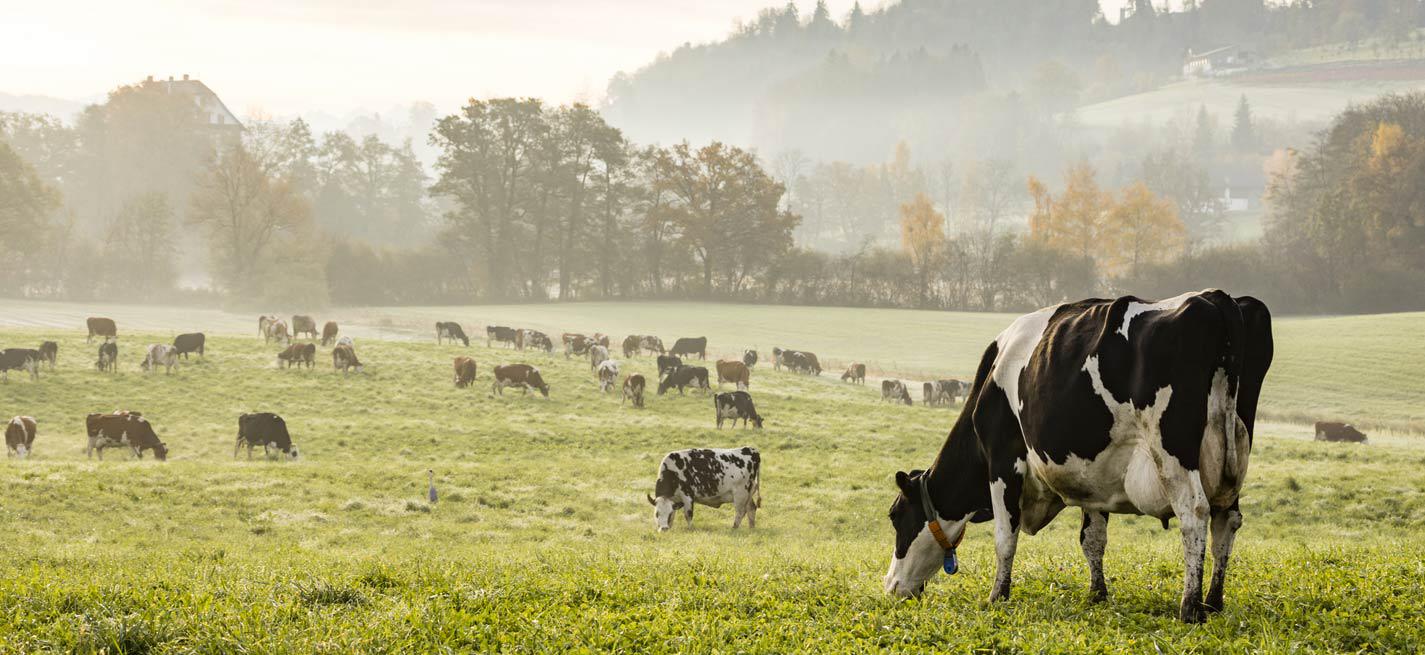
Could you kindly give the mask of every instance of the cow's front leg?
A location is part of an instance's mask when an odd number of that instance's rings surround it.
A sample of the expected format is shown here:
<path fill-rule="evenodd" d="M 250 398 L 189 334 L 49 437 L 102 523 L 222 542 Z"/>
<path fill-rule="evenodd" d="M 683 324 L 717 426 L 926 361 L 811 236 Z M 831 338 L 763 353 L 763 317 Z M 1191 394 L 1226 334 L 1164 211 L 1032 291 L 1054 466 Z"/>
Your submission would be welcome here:
<path fill-rule="evenodd" d="M 1183 475 L 1165 480 L 1165 485 L 1171 496 L 1174 513 L 1180 522 L 1185 566 L 1182 595 L 1179 612 L 1179 620 L 1186 623 L 1199 623 L 1205 619 L 1202 604 L 1202 577 L 1208 528 L 1209 506 L 1196 471 L 1184 471 Z"/>
<path fill-rule="evenodd" d="M 997 560 L 997 567 L 994 585 L 990 597 L 990 601 L 1008 600 L 1010 596 L 1013 559 L 1017 549 L 1017 541 L 1020 524 L 1020 501 L 1023 484 L 1023 476 L 1013 471 L 1007 471 L 994 478 L 990 485 L 991 499 L 995 528 L 995 545 Z"/>
<path fill-rule="evenodd" d="M 1096 512 L 1085 509 L 1083 513 L 1083 521 L 1079 538 L 1082 550 L 1087 560 L 1091 576 L 1090 597 L 1091 602 L 1100 602 L 1106 600 L 1108 595 L 1103 569 L 1103 558 L 1107 543 L 1107 534 L 1108 514 L 1101 512 Z"/>
<path fill-rule="evenodd" d="M 747 512 L 748 498 L 747 494 L 734 494 L 733 502 L 735 513 L 733 528 L 735 530 L 739 528 L 742 521 Z"/>
<path fill-rule="evenodd" d="M 684 514 L 687 527 L 691 528 L 693 524 L 693 505 L 690 498 L 686 503 L 684 507 Z"/>
<path fill-rule="evenodd" d="M 1236 534 L 1242 523 L 1242 517 L 1236 500 L 1231 507 L 1213 512 L 1211 518 L 1212 551 L 1214 559 L 1214 567 L 1211 583 L 1204 605 L 1207 611 L 1214 612 L 1223 610 L 1225 577 Z"/>

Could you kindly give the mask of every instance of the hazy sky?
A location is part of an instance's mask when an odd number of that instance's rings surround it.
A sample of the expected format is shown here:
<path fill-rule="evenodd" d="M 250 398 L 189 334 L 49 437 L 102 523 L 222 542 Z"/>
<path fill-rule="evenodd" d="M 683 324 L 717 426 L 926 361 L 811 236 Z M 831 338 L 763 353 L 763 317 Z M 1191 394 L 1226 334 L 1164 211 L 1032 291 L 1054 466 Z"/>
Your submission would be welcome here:
<path fill-rule="evenodd" d="M 635 68 L 681 43 L 714 40 L 726 34 L 738 18 L 751 19 L 761 7 L 784 4 L 782 0 L 265 0 L 0 0 L 0 92 L 91 99 L 122 83 L 188 73 L 207 82 L 240 117 L 257 110 L 279 115 L 321 111 L 343 114 L 359 108 L 380 111 L 397 104 L 423 99 L 449 109 L 471 96 L 530 95 L 558 101 L 601 96 L 610 74 Z M 827 0 L 838 20 L 849 10 L 854 0 Z M 1100 0 L 1107 15 L 1116 18 L 1121 0 Z M 815 0 L 797 0 L 805 16 Z M 868 10 L 891 0 L 866 0 Z"/>

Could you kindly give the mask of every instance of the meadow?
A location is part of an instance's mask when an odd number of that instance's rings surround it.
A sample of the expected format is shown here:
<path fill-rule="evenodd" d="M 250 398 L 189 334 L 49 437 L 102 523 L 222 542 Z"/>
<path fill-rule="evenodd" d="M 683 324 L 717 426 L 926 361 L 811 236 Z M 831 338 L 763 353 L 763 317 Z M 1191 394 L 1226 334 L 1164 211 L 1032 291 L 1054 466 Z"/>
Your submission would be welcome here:
<path fill-rule="evenodd" d="M 962 574 L 937 578 L 921 601 L 897 602 L 880 592 L 893 536 L 885 518 L 896 470 L 924 467 L 933 458 L 958 409 L 881 404 L 876 389 L 756 367 L 751 384 L 766 430 L 716 429 L 708 396 L 653 395 L 641 411 L 599 392 L 585 360 L 483 347 L 437 346 L 425 325 L 438 318 L 568 330 L 708 336 L 716 353 L 784 345 L 814 350 L 833 360 L 863 359 L 888 373 L 962 374 L 1008 316 L 663 303 L 349 310 L 333 313 L 355 335 L 366 373 L 341 375 L 321 348 L 313 370 L 284 370 L 244 316 L 153 308 L 100 308 L 120 319 L 121 367 L 116 376 L 97 373 L 81 327 L 84 308 L 0 302 L 0 346 L 60 342 L 59 369 L 34 382 L 15 374 L 0 389 L 0 415 L 30 414 L 41 424 L 33 458 L 0 466 L 0 652 L 905 652 L 1381 652 L 1417 650 L 1425 635 L 1425 441 L 1421 437 L 1421 332 L 1425 315 L 1278 320 L 1277 349 L 1243 503 L 1245 518 L 1228 584 L 1228 609 L 1201 626 L 1174 621 L 1182 565 L 1178 535 L 1149 519 L 1113 517 L 1106 561 L 1111 599 L 1090 605 L 1074 511 L 1020 545 L 1012 601 L 988 606 L 993 544 L 988 525 L 974 527 L 961 548 Z M 646 501 L 661 454 L 679 447 L 756 445 L 763 452 L 763 506 L 756 531 L 731 531 L 732 509 L 698 508 L 694 526 L 656 535 Z M 117 408 L 144 410 L 173 452 L 165 464 L 110 450 L 104 462 L 84 459 L 84 414 Z M 232 455 L 238 413 L 271 410 L 286 417 L 303 455 L 296 463 Z M 209 352 L 166 375 L 139 372 L 140 347 L 191 329 L 210 330 Z M 1300 421 L 1326 411 L 1378 425 L 1368 446 L 1315 443 Z M 494 362 L 539 364 L 552 386 L 551 397 L 489 394 Z M 455 389 L 450 359 L 465 353 L 480 363 L 475 387 Z M 424 500 L 427 468 L 434 469 L 442 500 L 433 507 Z M 637 357 L 624 365 L 652 377 L 653 360 Z"/>

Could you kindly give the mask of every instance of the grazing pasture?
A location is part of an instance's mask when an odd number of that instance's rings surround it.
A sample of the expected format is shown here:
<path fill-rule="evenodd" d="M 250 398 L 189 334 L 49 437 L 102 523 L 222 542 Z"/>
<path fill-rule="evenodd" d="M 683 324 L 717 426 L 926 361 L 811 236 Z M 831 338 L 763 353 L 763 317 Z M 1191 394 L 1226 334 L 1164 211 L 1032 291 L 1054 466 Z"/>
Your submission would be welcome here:
<path fill-rule="evenodd" d="M 958 409 L 880 404 L 878 388 L 840 383 L 836 373 L 852 358 L 885 370 L 967 376 L 986 341 L 1009 320 L 1006 316 L 889 311 L 659 304 L 325 311 L 355 337 L 365 372 L 343 376 L 330 367 L 330 348 L 319 349 L 315 369 L 278 370 L 275 346 L 254 335 L 254 316 L 199 322 L 193 313 L 159 309 L 143 316 L 97 308 L 118 321 L 121 357 L 117 376 L 93 370 L 97 344 L 85 345 L 84 308 L 64 327 L 0 327 L 0 347 L 59 342 L 59 369 L 36 382 L 16 376 L 0 388 L 0 417 L 34 415 L 40 427 L 31 458 L 0 465 L 0 559 L 0 652 L 65 651 L 153 652 L 251 650 L 261 652 L 625 650 L 639 652 L 864 652 L 870 650 L 1081 652 L 1399 651 L 1425 644 L 1425 438 L 1405 431 L 1425 423 L 1423 315 L 1278 320 L 1276 363 L 1267 379 L 1262 413 L 1271 418 L 1333 418 L 1397 428 L 1372 430 L 1370 446 L 1313 442 L 1310 425 L 1269 421 L 1258 426 L 1224 612 L 1198 627 L 1175 622 L 1182 563 L 1179 535 L 1151 519 L 1112 517 L 1106 563 L 1111 600 L 1094 606 L 1087 601 L 1088 573 L 1077 543 L 1079 514 L 1071 508 L 1039 536 L 1021 538 L 1010 602 L 986 605 L 994 566 L 991 526 L 973 526 L 960 549 L 961 574 L 934 579 L 922 601 L 896 602 L 880 591 L 893 537 L 887 519 L 895 471 L 929 465 Z M 777 345 L 819 352 L 828 373 L 812 378 L 757 365 L 752 393 L 766 428 L 717 430 L 711 394 L 648 396 L 643 410 L 600 392 L 586 360 L 482 345 L 436 345 L 430 327 L 439 315 L 461 321 L 472 335 L 488 324 L 570 331 L 709 337 L 709 359 Z M 656 534 L 647 500 L 663 454 L 680 448 L 744 446 L 761 450 L 761 506 L 755 530 L 731 531 L 732 509 L 697 507 L 694 527 Z M 103 462 L 84 460 L 84 415 L 115 409 L 142 410 L 171 450 L 166 464 L 113 451 Z M 239 413 L 280 413 L 302 453 L 298 461 L 232 459 Z M 209 334 L 205 358 L 180 361 L 172 375 L 143 376 L 140 346 L 200 328 Z M 519 361 L 540 367 L 551 395 L 489 394 L 493 365 Z M 457 354 L 475 358 L 479 373 L 471 388 L 455 388 L 449 366 Z M 624 373 L 658 380 L 653 357 L 621 358 Z M 0 322 L 21 318 L 28 303 L 5 303 Z M 440 504 L 427 502 L 427 469 L 434 469 Z"/>

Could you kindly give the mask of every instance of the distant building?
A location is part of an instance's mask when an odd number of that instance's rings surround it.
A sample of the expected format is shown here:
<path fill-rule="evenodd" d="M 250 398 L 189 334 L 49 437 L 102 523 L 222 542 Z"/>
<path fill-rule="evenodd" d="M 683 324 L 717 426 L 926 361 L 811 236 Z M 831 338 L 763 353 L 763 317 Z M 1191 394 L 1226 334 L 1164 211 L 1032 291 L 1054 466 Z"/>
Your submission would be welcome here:
<path fill-rule="evenodd" d="M 172 95 L 181 95 L 190 97 L 199 109 L 203 118 L 208 126 L 224 131 L 241 132 L 243 128 L 242 124 L 215 93 L 201 81 L 191 78 L 185 73 L 179 81 L 170 76 L 167 80 L 155 80 L 153 76 L 148 76 L 144 83 L 145 86 L 157 87 Z"/>
<path fill-rule="evenodd" d="M 1196 54 L 1192 49 L 1188 50 L 1182 69 L 1183 77 L 1208 77 L 1244 67 L 1245 61 L 1236 45 L 1228 45 Z"/>

